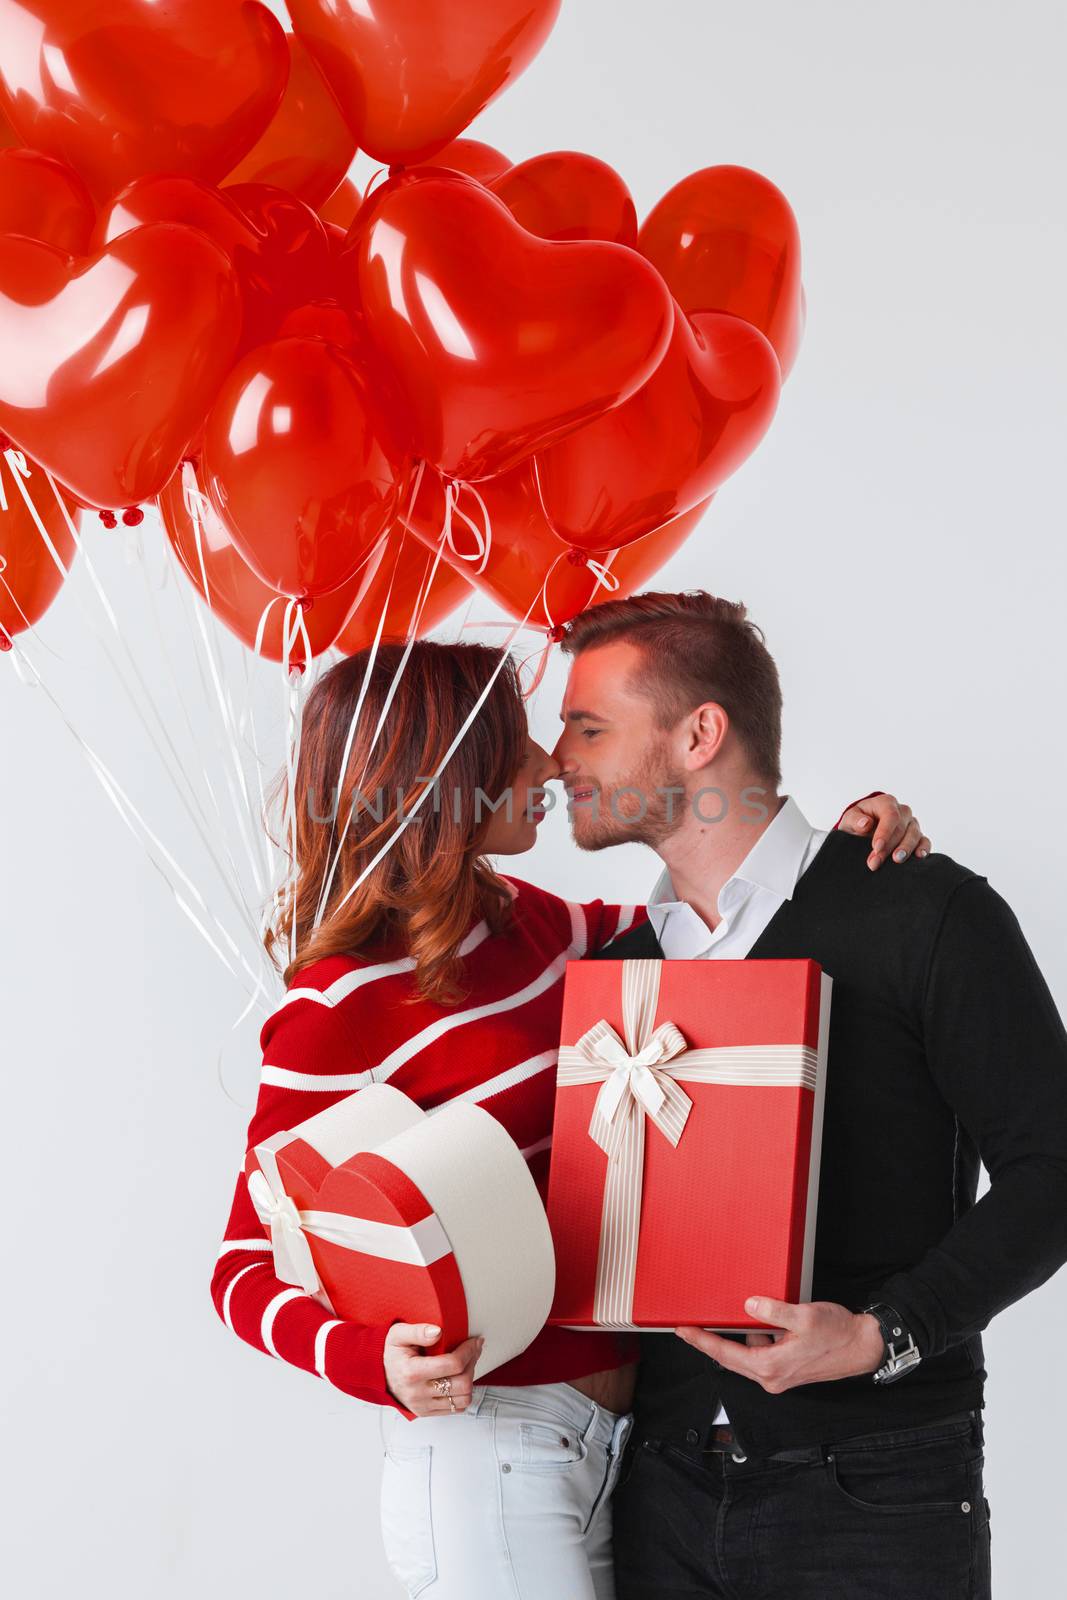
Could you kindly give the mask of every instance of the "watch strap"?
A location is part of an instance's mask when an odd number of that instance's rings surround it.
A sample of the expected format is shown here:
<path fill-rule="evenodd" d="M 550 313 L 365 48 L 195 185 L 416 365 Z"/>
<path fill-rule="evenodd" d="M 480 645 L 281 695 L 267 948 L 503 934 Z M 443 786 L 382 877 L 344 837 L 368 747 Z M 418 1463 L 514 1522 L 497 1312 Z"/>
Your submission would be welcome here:
<path fill-rule="evenodd" d="M 874 1303 L 864 1307 L 864 1312 L 874 1317 L 881 1330 L 885 1348 L 885 1359 L 873 1375 L 873 1382 L 880 1384 L 894 1381 L 921 1363 L 921 1356 L 911 1331 L 894 1308 L 883 1303 Z"/>

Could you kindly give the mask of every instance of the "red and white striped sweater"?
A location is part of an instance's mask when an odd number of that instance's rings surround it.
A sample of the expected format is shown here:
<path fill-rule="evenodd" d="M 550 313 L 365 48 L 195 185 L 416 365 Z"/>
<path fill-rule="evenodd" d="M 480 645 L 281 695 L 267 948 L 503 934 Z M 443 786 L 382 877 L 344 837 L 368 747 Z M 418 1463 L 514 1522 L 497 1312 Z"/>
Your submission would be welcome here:
<path fill-rule="evenodd" d="M 248 1130 L 246 1148 L 315 1114 L 371 1081 L 387 1081 L 427 1110 L 456 1098 L 478 1102 L 501 1122 L 525 1155 L 542 1197 L 546 1197 L 565 964 L 608 943 L 645 912 L 603 904 L 573 905 L 527 883 L 510 880 L 515 890 L 511 924 L 496 937 L 480 922 L 462 945 L 468 997 L 452 1007 L 416 997 L 411 958 L 373 961 L 346 956 L 327 957 L 303 969 L 262 1031 L 263 1064 L 257 1105 Z M 358 1399 L 405 1410 L 387 1390 L 383 1362 L 386 1326 L 367 1327 L 334 1318 L 312 1297 L 276 1278 L 266 1236 L 252 1205 L 242 1172 L 212 1282 L 212 1298 L 225 1324 L 253 1346 L 320 1376 Z M 494 1384 L 558 1382 L 618 1366 L 637 1357 L 635 1336 L 544 1328 L 526 1352 L 493 1372 Z"/>
<path fill-rule="evenodd" d="M 566 962 L 606 945 L 646 913 L 643 908 L 570 903 L 530 884 L 508 879 L 515 891 L 512 923 L 494 937 L 479 922 L 461 946 L 469 995 L 460 1006 L 443 1006 L 416 996 L 411 958 L 372 961 L 348 956 L 328 957 L 304 969 L 261 1031 L 263 1062 L 259 1092 L 245 1147 L 299 1123 L 371 1081 L 388 1081 L 426 1109 L 457 1099 L 474 1100 L 499 1119 L 525 1155 L 544 1199 L 546 1195 Z M 241 1170 L 210 1289 L 222 1322 L 250 1345 L 320 1377 L 358 1399 L 408 1412 L 387 1390 L 383 1356 L 386 1328 L 333 1318 L 314 1298 L 278 1279 Z M 637 1335 L 545 1328 L 523 1354 L 493 1372 L 493 1383 L 518 1385 L 563 1381 L 621 1365 L 637 1357 Z"/>

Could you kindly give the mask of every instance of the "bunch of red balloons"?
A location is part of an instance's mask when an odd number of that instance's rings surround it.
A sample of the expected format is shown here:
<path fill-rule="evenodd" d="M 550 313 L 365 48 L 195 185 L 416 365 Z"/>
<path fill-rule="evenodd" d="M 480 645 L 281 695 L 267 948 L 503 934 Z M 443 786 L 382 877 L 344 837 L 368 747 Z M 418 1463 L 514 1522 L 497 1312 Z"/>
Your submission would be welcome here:
<path fill-rule="evenodd" d="M 154 499 L 183 568 L 232 631 L 277 660 L 283 653 L 281 606 L 259 627 L 272 598 L 300 599 L 313 649 L 362 647 L 387 609 L 386 632 L 402 631 L 420 594 L 422 628 L 433 625 L 476 581 L 514 616 L 551 629 L 594 600 L 647 582 L 767 430 L 801 336 L 804 315 L 797 223 L 783 195 L 760 174 L 730 165 L 703 169 L 674 186 L 641 226 L 623 178 L 592 155 L 559 151 L 513 165 L 496 149 L 460 136 L 472 118 L 527 66 L 551 30 L 560 0 L 289 0 L 292 33 L 254 0 L 0 0 L 0 429 L 73 505 L 118 513 Z M 31 625 L 55 596 L 56 561 L 40 559 L 40 532 L 23 501 L 11 494 L 0 522 L 0 634 Z M 358 148 L 384 164 L 362 201 L 346 175 Z M 426 595 L 427 550 L 442 547 L 446 562 Z M 462 542 L 480 527 L 476 564 Z"/>

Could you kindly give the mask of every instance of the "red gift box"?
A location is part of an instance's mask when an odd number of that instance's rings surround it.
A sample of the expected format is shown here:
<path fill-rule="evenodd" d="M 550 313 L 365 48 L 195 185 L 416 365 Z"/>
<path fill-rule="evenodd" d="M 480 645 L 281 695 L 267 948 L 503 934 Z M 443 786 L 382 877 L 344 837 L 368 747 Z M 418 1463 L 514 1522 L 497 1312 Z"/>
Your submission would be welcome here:
<path fill-rule="evenodd" d="M 549 1322 L 567 1327 L 671 1329 L 681 1324 L 728 1330 L 765 1326 L 744 1312 L 745 1299 L 756 1293 L 795 1303 L 810 1299 L 832 979 L 810 960 L 634 961 L 575 962 L 567 968 L 547 1209 L 557 1258 L 557 1288 Z"/>
<path fill-rule="evenodd" d="M 554 1271 L 552 1244 L 542 1201 L 523 1155 L 502 1125 L 481 1106 L 456 1101 L 428 1113 L 389 1085 L 371 1083 L 296 1126 L 260 1140 L 245 1156 L 249 1195 L 271 1243 L 277 1277 L 304 1290 L 338 1317 L 377 1327 L 399 1321 L 439 1325 L 442 1334 L 430 1353 L 448 1351 L 474 1331 L 484 1339 L 475 1374 L 489 1372 L 524 1350 L 542 1328 L 553 1297 Z"/>
<path fill-rule="evenodd" d="M 451 1244 L 426 1198 L 406 1174 L 376 1153 L 359 1149 L 339 1166 L 324 1157 L 296 1128 L 264 1140 L 246 1155 L 246 1171 L 257 1207 L 274 1242 L 276 1264 L 285 1281 L 299 1283 L 337 1316 L 368 1324 L 391 1323 L 402 1306 L 405 1321 L 425 1321 L 442 1327 L 442 1336 L 435 1348 L 447 1349 L 468 1336 L 466 1300 Z M 401 1121 L 386 1127 L 390 1134 L 404 1127 Z M 362 1110 L 354 1095 L 350 1097 L 354 1110 Z"/>

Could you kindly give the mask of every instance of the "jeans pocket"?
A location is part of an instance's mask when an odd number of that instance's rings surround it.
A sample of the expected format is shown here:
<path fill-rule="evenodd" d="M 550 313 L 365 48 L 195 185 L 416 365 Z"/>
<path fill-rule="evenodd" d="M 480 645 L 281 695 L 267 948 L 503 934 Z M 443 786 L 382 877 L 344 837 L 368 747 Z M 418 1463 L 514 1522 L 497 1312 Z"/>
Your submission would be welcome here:
<path fill-rule="evenodd" d="M 585 1438 L 579 1431 L 565 1423 L 526 1421 L 518 1422 L 517 1448 L 511 1464 L 519 1470 L 544 1472 L 565 1471 L 585 1461 L 589 1452 Z M 501 1436 L 498 1429 L 498 1442 Z"/>
<path fill-rule="evenodd" d="M 405 1448 L 392 1446 L 384 1458 L 380 1505 L 382 1538 L 388 1564 L 412 1600 L 437 1577 L 430 1490 L 432 1447 Z"/>
<path fill-rule="evenodd" d="M 967 1438 L 932 1441 L 911 1447 L 873 1450 L 841 1450 L 828 1457 L 829 1478 L 837 1494 L 859 1511 L 882 1516 L 953 1516 L 962 1520 L 974 1515 L 982 1501 L 982 1455 Z"/>

